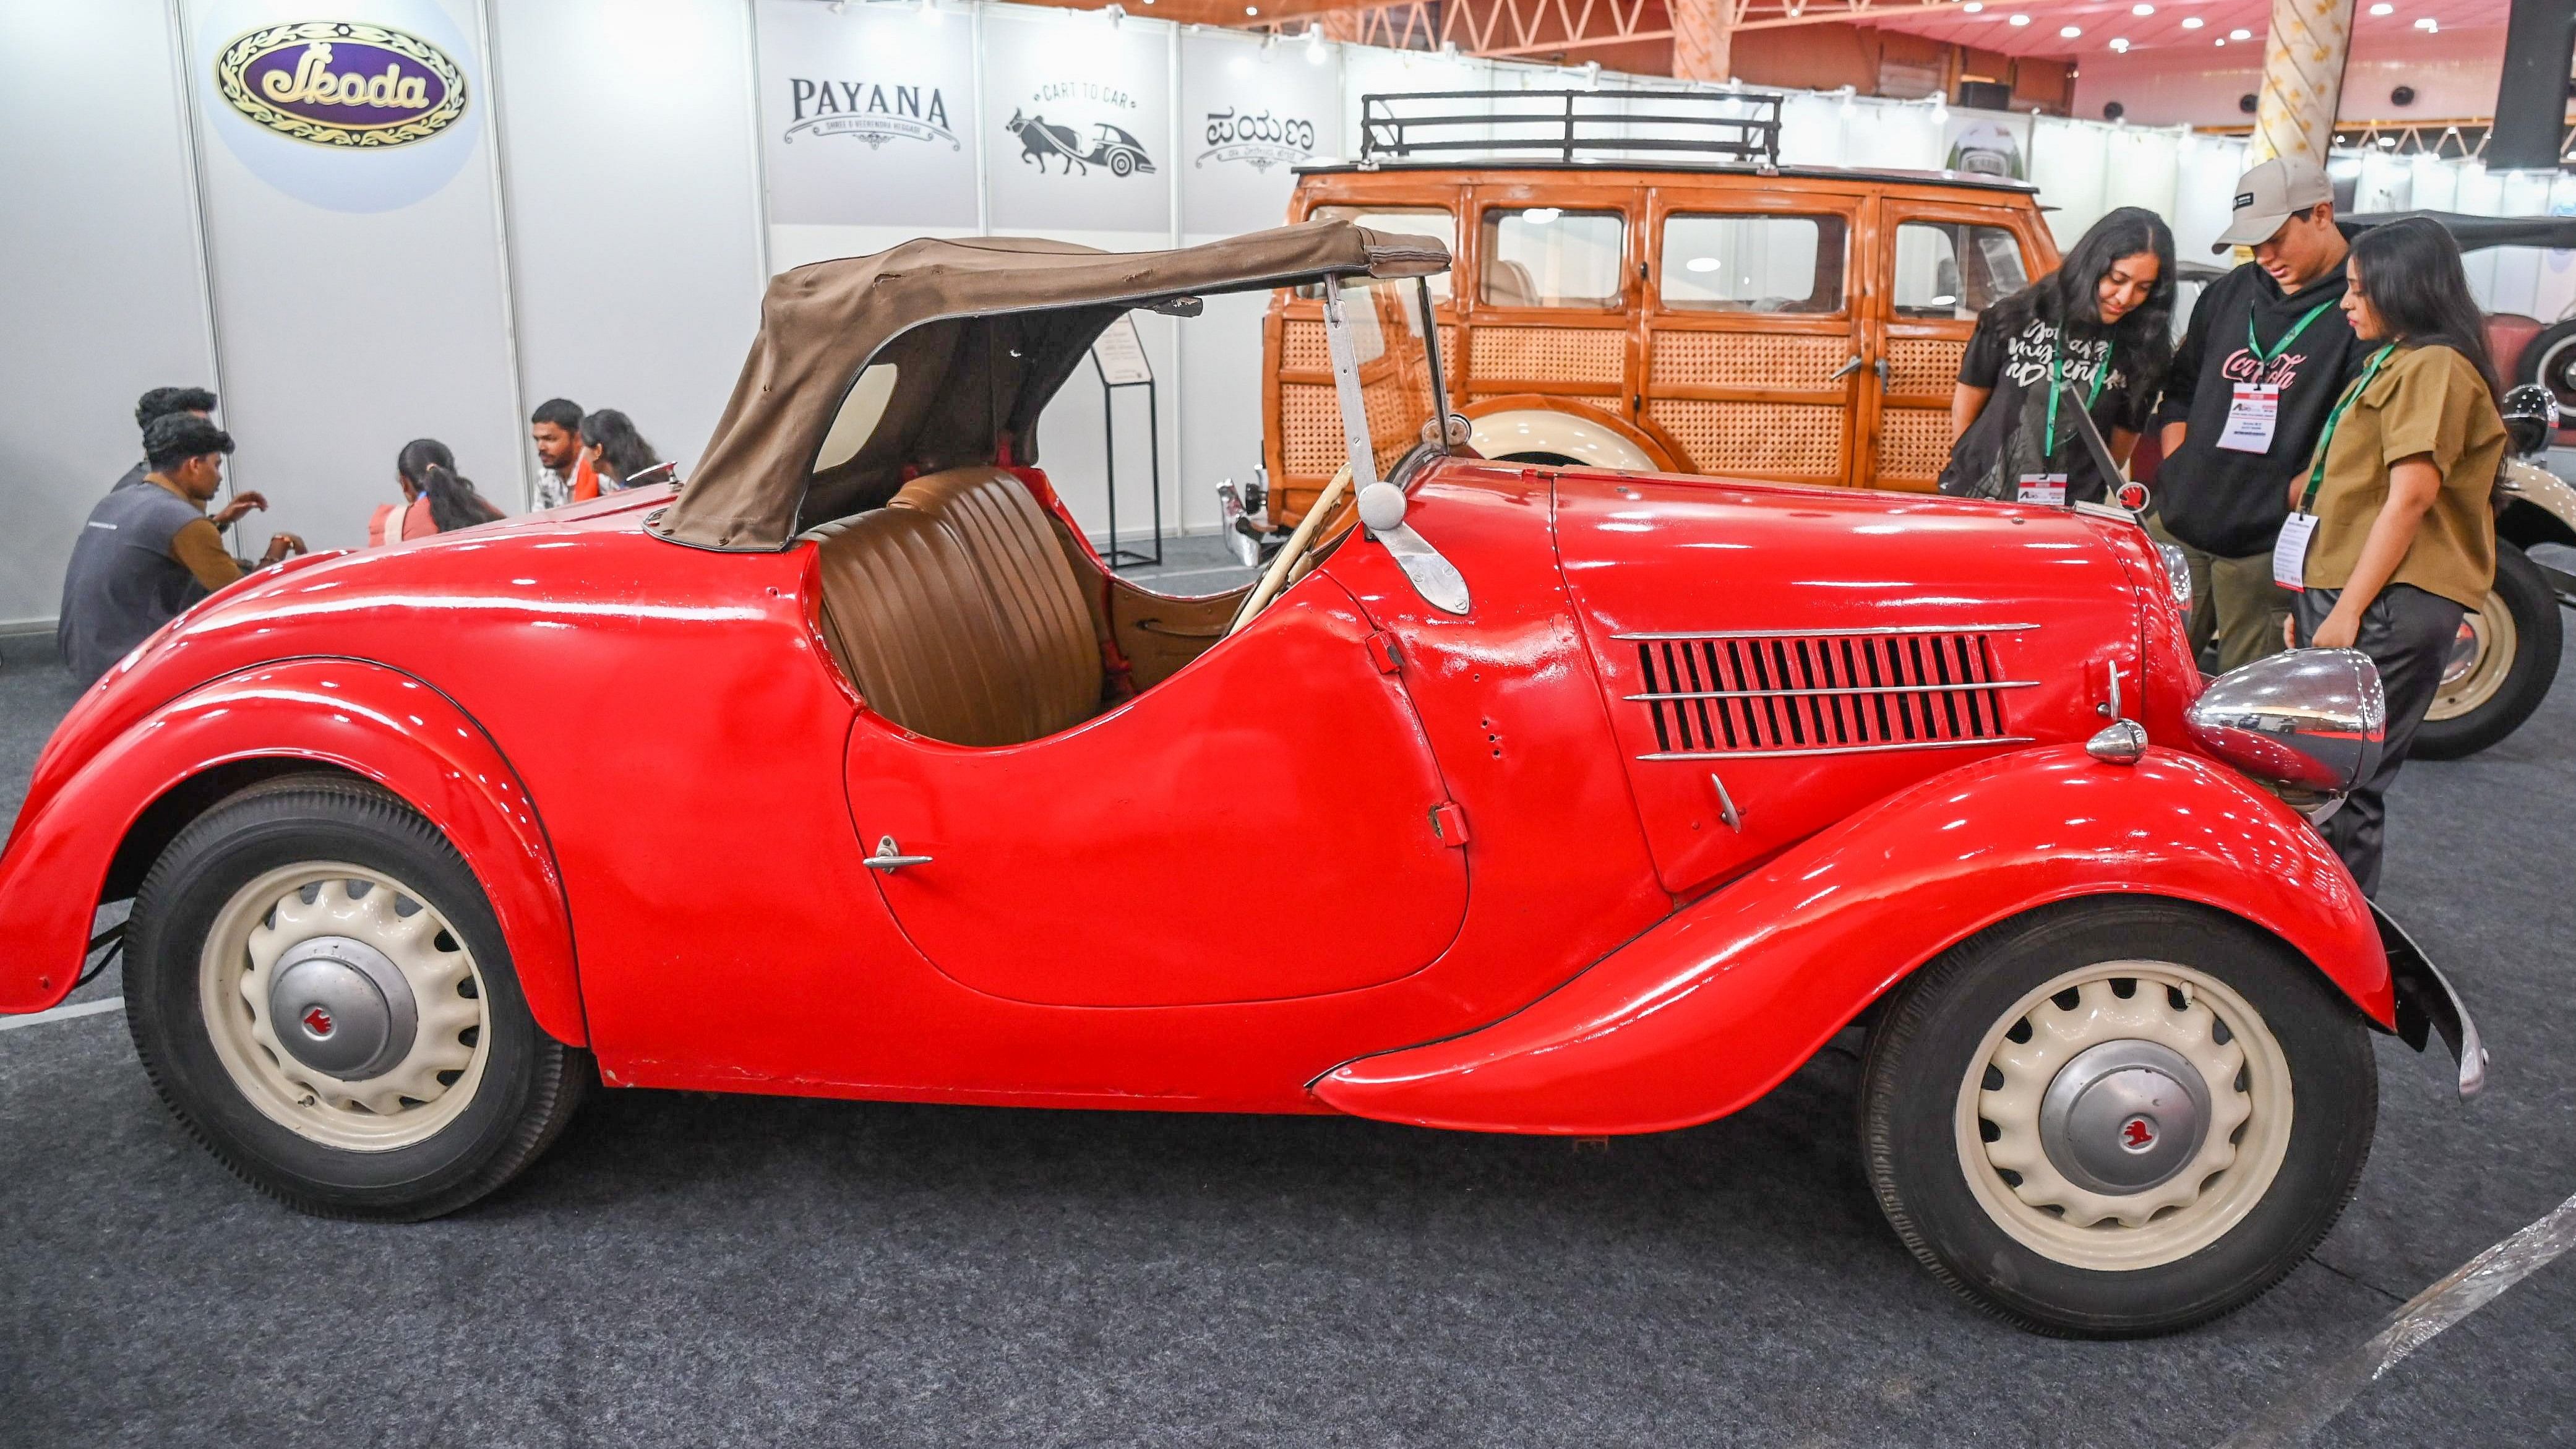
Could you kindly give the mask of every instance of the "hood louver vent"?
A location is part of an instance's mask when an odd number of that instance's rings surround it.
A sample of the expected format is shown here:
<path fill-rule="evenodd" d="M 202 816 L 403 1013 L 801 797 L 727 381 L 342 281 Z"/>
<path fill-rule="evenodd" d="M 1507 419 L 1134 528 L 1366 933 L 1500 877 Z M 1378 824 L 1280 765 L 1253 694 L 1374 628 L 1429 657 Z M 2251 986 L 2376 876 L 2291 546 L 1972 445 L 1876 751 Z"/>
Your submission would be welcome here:
<path fill-rule="evenodd" d="M 1992 636 L 2034 628 L 2027 624 L 1959 629 L 1893 629 L 1809 635 L 1727 631 L 1614 636 L 1635 648 L 1646 690 L 1625 697 L 1648 711 L 1657 748 L 1646 760 L 1880 752 L 2027 741 L 2010 733 L 2004 692 L 2033 686 L 2037 681 L 2003 678 Z"/>

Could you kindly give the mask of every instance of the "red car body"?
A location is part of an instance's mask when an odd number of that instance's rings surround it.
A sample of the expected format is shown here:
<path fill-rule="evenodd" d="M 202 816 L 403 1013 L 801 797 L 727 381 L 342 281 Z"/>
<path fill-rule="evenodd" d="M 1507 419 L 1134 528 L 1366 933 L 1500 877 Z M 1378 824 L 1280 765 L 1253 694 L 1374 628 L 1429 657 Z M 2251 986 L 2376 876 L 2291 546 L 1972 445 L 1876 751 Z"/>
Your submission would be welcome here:
<path fill-rule="evenodd" d="M 642 527 L 668 490 L 650 489 L 503 525 L 265 569 L 182 615 L 85 694 L 47 747 L 0 866 L 0 1011 L 49 1008 L 72 987 L 99 903 L 126 895 L 185 819 L 262 774 L 321 767 L 367 777 L 404 799 L 456 846 L 491 901 L 538 1025 L 593 1052 L 608 1084 L 997 1104 L 1346 1114 L 1455 1128 L 1594 1135 L 1685 1127 L 1756 1099 L 1917 966 L 1988 925 L 2071 896 L 2141 894 L 2209 905 L 2286 941 L 2383 1028 L 2396 1021 L 2389 958 L 2351 877 L 2298 812 L 2190 746 L 2181 713 L 2200 687 L 2161 560 L 2125 518 L 1890 494 L 1533 469 L 1446 458 L 1414 473 L 1408 518 L 1472 584 L 1465 616 L 1428 607 L 1376 541 L 1353 536 L 1251 624 L 1157 686 L 1054 736 L 996 749 L 945 745 L 894 726 L 857 696 L 818 633 L 817 547 L 730 554 L 676 546 Z M 1886 663 L 1885 687 L 1810 694 L 1757 726 L 1781 746 L 1733 758 L 1706 709 L 1637 699 L 1754 638 L 1796 680 Z M 2145 725 L 2152 747 L 2135 764 L 2098 761 L 2083 746 L 2115 710 Z M 886 836 L 935 864 L 881 873 L 861 861 Z"/>

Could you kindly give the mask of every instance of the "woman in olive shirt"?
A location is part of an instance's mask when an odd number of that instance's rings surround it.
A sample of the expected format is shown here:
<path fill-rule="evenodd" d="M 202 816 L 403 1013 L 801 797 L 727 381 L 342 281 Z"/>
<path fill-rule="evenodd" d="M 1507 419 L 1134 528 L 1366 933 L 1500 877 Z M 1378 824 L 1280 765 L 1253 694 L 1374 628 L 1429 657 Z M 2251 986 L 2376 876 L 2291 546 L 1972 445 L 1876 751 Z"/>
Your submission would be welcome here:
<path fill-rule="evenodd" d="M 2322 828 L 2367 895 L 2377 890 L 2383 841 L 2384 799 L 2438 688 L 2465 612 L 2476 610 L 2492 582 L 2496 553 L 2491 494 L 2507 446 L 2480 312 L 2470 298 L 2456 242 L 2435 222 L 2419 219 L 2384 224 L 2359 236 L 2347 262 L 2349 287 L 2341 303 L 2356 336 L 2381 347 L 2337 405 L 2309 470 L 2291 485 L 2292 519 L 2276 562 L 2276 577 L 2299 592 L 2288 631 L 2294 646 L 2361 649 L 2379 668 L 2386 704 L 2386 738 L 2381 764 Z M 2302 554 L 2295 546 L 2301 528 L 2312 529 Z"/>

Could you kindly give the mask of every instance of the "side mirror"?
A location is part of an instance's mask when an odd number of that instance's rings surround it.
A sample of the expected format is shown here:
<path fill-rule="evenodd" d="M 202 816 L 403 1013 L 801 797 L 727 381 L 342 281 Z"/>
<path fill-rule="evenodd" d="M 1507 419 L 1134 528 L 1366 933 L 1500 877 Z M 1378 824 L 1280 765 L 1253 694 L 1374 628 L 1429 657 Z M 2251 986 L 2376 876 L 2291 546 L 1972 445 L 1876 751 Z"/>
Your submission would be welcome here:
<path fill-rule="evenodd" d="M 2501 411 L 2514 457 L 2531 458 L 2545 451 L 2560 424 L 2561 412 L 2554 394 L 2543 385 L 2527 384 L 2510 389 L 2502 398 Z"/>

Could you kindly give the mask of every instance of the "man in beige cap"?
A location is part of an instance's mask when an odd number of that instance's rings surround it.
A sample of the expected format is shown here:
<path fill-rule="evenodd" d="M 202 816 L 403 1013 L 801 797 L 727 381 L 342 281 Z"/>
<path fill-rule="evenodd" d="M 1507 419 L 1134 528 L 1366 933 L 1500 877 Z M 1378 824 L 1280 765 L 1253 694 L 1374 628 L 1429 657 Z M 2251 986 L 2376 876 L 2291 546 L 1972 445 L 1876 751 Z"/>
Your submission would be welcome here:
<path fill-rule="evenodd" d="M 2159 414 L 2163 459 L 2155 479 L 2159 533 L 2180 545 L 2190 562 L 2194 594 L 2190 633 L 2196 649 L 2215 643 L 2222 673 L 2281 649 L 2290 595 L 2273 584 L 2269 555 L 2286 516 L 2289 477 L 2307 467 L 2328 413 L 2344 388 L 2360 371 L 2371 348 L 2355 338 L 2341 308 L 2348 246 L 2335 223 L 2331 182 L 2317 163 L 2282 157 L 2254 166 L 2235 185 L 2233 220 L 2212 251 L 2250 246 L 2254 258 L 2209 287 L 2199 299 L 2167 379 Z"/>

